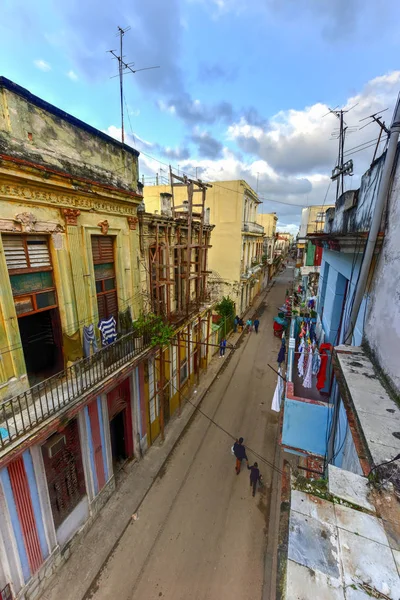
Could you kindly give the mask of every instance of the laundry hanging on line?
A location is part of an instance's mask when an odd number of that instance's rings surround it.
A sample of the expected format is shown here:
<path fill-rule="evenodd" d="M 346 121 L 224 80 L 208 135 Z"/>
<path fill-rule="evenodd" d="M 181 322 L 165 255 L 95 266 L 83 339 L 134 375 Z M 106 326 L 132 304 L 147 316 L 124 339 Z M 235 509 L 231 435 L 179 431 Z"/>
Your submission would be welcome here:
<path fill-rule="evenodd" d="M 93 324 L 88 325 L 90 326 L 83 326 L 83 349 L 85 358 L 91 356 L 91 349 L 94 353 L 98 351 L 98 347 Z"/>
<path fill-rule="evenodd" d="M 278 378 L 276 388 L 273 396 L 271 408 L 273 410 L 276 412 L 280 412 L 281 403 L 283 391 L 283 380 L 281 376 L 281 367 L 279 367 L 278 372 Z"/>
<path fill-rule="evenodd" d="M 102 339 L 102 346 L 108 345 L 114 342 L 117 338 L 116 323 L 115 319 L 112 315 L 109 319 L 104 319 L 99 322 L 98 327 L 101 333 Z"/>

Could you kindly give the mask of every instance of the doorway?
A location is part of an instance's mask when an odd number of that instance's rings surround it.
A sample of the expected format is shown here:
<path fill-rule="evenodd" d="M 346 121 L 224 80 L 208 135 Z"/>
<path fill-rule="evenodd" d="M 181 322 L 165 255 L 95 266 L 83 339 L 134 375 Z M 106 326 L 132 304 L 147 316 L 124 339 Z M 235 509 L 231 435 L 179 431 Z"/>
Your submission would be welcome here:
<path fill-rule="evenodd" d="M 31 387 L 32 386 L 62 370 L 63 365 L 60 338 L 60 327 L 58 309 L 52 309 L 24 316 L 18 319 L 18 323 L 25 362 L 26 370 Z"/>
<path fill-rule="evenodd" d="M 114 466 L 118 469 L 118 466 L 122 464 L 128 457 L 126 450 L 125 439 L 124 411 L 120 411 L 110 422 L 110 433 L 112 454 L 112 458 Z"/>

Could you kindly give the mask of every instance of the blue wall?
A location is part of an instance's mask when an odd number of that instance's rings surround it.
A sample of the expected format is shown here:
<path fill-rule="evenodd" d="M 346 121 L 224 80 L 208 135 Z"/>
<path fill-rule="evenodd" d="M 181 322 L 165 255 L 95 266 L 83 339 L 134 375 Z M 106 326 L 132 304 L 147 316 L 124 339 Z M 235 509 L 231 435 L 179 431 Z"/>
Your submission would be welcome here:
<path fill-rule="evenodd" d="M 338 345 L 343 342 L 344 331 L 347 325 L 350 314 L 352 301 L 362 260 L 362 251 L 356 254 L 333 251 L 324 249 L 319 286 L 318 312 L 321 317 L 323 307 L 322 325 L 325 335 L 325 341 L 334 345 Z M 353 333 L 352 345 L 359 346 L 362 341 L 365 311 L 366 307 L 366 301 L 364 297 L 359 313 L 355 329 Z M 338 332 L 347 282 L 348 281 L 346 301 L 343 316 L 343 322 L 340 337 Z"/>
<path fill-rule="evenodd" d="M 282 433 L 282 444 L 318 455 L 325 455 L 327 448 L 327 432 L 332 416 L 332 405 L 323 406 L 285 398 L 284 417 Z"/>

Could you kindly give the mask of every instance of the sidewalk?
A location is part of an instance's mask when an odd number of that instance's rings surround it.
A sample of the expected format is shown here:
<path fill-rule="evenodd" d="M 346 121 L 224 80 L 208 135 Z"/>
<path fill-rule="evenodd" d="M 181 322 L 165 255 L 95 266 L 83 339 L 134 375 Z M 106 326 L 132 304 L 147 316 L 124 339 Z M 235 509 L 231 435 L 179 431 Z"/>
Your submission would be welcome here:
<path fill-rule="evenodd" d="M 121 537 L 129 525 L 133 514 L 137 513 L 157 477 L 161 476 L 171 453 L 190 422 L 203 399 L 234 351 L 227 348 L 224 360 L 219 360 L 218 352 L 213 358 L 201 378 L 199 386 L 193 386 L 189 399 L 193 404 L 187 402 L 183 405 L 181 416 L 174 416 L 166 428 L 164 443 L 155 443 L 147 452 L 142 460 L 130 463 L 124 468 L 126 476 L 117 483 L 117 488 L 101 511 L 88 532 L 74 545 L 74 549 L 69 558 L 49 581 L 49 586 L 42 596 L 42 600 L 59 600 L 64 598 L 67 589 L 69 598 L 80 600 L 90 597 L 90 590 L 104 564 L 112 554 Z M 251 317 L 255 313 L 274 283 L 272 280 L 256 299 L 254 305 L 246 311 L 245 318 Z M 246 333 L 232 333 L 229 338 L 229 344 L 235 346 Z"/>

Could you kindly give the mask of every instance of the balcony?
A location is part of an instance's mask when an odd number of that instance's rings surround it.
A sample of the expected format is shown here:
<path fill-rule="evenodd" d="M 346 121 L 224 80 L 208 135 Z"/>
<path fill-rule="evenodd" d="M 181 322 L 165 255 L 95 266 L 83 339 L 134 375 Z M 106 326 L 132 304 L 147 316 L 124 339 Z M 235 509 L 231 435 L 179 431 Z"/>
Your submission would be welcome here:
<path fill-rule="evenodd" d="M 150 346 L 151 332 L 146 330 L 129 332 L 112 344 L 101 349 L 91 356 L 78 361 L 68 368 L 30 388 L 26 391 L 8 400 L 0 402 L 0 454 L 7 451 L 7 447 L 12 445 L 18 440 L 31 432 L 51 417 L 89 395 L 97 395 L 108 381 L 112 381 L 115 377 L 117 371 L 128 364 Z"/>
<path fill-rule="evenodd" d="M 264 233 L 264 228 L 262 225 L 252 222 L 243 222 L 242 225 L 242 231 L 247 233 L 251 233 L 261 235 L 265 234 Z"/>

